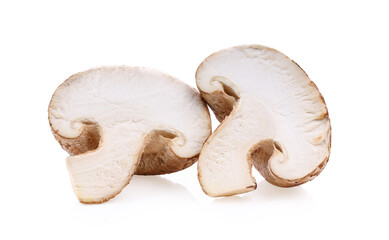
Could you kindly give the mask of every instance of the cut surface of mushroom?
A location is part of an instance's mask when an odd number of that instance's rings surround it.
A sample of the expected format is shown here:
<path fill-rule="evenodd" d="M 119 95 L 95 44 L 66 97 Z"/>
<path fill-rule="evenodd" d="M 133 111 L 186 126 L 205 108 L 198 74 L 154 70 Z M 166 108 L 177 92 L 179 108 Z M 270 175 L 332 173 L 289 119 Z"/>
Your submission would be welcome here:
<path fill-rule="evenodd" d="M 256 183 L 251 173 L 252 164 L 271 184 L 283 187 L 290 187 L 299 185 L 312 179 L 319 174 L 328 161 L 330 150 L 331 127 L 326 105 L 322 96 L 316 86 L 296 63 L 283 54 L 273 49 L 258 45 L 235 47 L 223 50 L 213 54 L 204 60 L 197 70 L 196 77 L 197 85 L 203 97 L 214 112 L 221 124 L 206 142 L 199 157 L 198 168 L 199 181 L 205 193 L 213 197 L 233 195 L 250 191 L 256 189 Z"/>
<path fill-rule="evenodd" d="M 72 155 L 67 158 L 67 166 L 75 194 L 82 203 L 98 203 L 106 201 L 115 196 L 127 185 L 135 171 L 139 174 L 162 174 L 178 171 L 190 166 L 196 161 L 203 144 L 211 132 L 210 119 L 208 110 L 197 91 L 180 81 L 158 71 L 145 68 L 119 66 L 121 67 L 104 67 L 92 69 L 73 75 L 62 84 L 55 92 L 49 105 L 49 121 L 54 135 L 64 149 Z"/>

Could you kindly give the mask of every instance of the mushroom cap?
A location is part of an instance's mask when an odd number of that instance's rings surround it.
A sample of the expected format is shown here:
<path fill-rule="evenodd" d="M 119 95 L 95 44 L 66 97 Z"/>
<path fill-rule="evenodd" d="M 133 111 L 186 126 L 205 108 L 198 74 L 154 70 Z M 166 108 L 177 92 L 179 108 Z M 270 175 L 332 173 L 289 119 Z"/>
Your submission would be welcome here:
<path fill-rule="evenodd" d="M 326 105 L 322 96 L 316 86 L 296 63 L 283 54 L 273 49 L 258 45 L 234 47 L 217 52 L 205 59 L 199 67 L 196 74 L 197 85 L 203 97 L 222 123 L 206 142 L 200 155 L 198 165 L 199 179 L 205 193 L 211 196 L 224 196 L 247 192 L 256 188 L 256 183 L 251 174 L 251 163 L 271 183 L 278 186 L 287 187 L 299 185 L 312 179 L 319 174 L 328 160 L 330 152 L 331 126 Z"/>
<path fill-rule="evenodd" d="M 103 67 L 92 69 L 73 75 L 62 84 L 54 93 L 49 106 L 49 121 L 54 135 L 64 149 L 72 155 L 67 158 L 67 165 L 74 190 L 80 201 L 87 203 L 97 203 L 105 201 L 115 196 L 127 185 L 135 171 L 141 174 L 159 174 L 173 172 L 186 168 L 195 162 L 203 144 L 211 132 L 210 119 L 208 110 L 197 91 L 180 81 L 163 73 L 148 68 L 120 66 L 116 67 Z"/>

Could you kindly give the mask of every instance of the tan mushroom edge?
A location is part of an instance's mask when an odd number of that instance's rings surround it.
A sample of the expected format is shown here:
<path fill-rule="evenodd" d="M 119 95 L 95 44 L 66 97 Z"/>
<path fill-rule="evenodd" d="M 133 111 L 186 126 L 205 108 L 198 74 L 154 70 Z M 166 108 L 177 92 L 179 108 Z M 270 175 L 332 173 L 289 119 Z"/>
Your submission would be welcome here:
<path fill-rule="evenodd" d="M 285 179 L 278 176 L 272 171 L 269 164 L 269 160 L 274 152 L 274 149 L 278 147 L 276 143 L 271 139 L 261 140 L 250 149 L 247 155 L 247 159 L 250 167 L 250 175 L 252 175 L 252 164 L 256 168 L 259 173 L 270 183 L 276 186 L 285 188 L 298 186 L 312 180 L 317 176 L 318 176 L 328 163 L 331 149 L 331 139 L 332 133 L 331 128 L 331 124 L 329 124 L 329 137 L 328 154 L 318 166 L 318 167 L 304 177 L 297 179 Z M 223 120 L 231 114 L 233 114 L 234 105 L 239 99 L 233 89 L 221 83 L 223 86 L 223 91 L 216 91 L 209 93 L 204 92 L 199 89 L 201 97 L 205 100 L 214 113 L 220 124 L 213 133 L 223 126 Z M 319 90 L 314 82 L 310 80 L 310 84 L 318 90 L 320 99 L 324 104 L 326 108 L 326 112 L 319 118 L 323 119 L 327 118 L 329 122 L 330 120 L 327 107 L 324 99 Z M 255 185 L 247 187 L 244 191 L 221 195 L 220 197 L 225 197 L 248 192 L 256 189 L 257 185 L 255 180 L 252 176 Z M 306 73 L 295 61 L 290 60 L 302 70 L 309 79 L 309 77 Z M 218 52 L 216 52 L 208 57 L 199 65 L 198 70 L 207 59 Z M 213 196 L 207 193 L 199 181 L 202 188 L 203 192 L 209 196 Z M 199 171 L 198 172 L 198 178 L 201 178 Z M 278 52 L 279 51 L 272 48 L 272 49 Z M 256 48 L 256 45 L 251 47 Z M 197 77 L 197 70 L 196 72 L 196 79 Z"/>

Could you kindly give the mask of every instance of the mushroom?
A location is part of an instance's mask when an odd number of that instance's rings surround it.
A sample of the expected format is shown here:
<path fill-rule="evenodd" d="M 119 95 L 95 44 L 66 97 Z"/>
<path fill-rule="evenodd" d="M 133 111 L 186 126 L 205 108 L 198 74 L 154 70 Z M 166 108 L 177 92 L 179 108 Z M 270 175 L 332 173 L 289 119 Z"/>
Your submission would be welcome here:
<path fill-rule="evenodd" d="M 72 155 L 66 159 L 69 173 L 75 194 L 82 203 L 99 203 L 109 200 L 118 194 L 129 182 L 134 173 L 147 175 L 169 173 L 181 170 L 190 166 L 196 161 L 205 141 L 211 132 L 209 111 L 197 91 L 180 81 L 163 73 L 146 68 L 122 66 L 118 67 L 103 67 L 89 70 L 73 75 L 62 84 L 54 93 L 48 108 L 50 126 L 55 137 L 63 148 Z"/>
<path fill-rule="evenodd" d="M 210 196 L 216 197 L 233 195 L 248 192 L 256 189 L 256 182 L 251 172 L 252 164 L 268 182 L 281 187 L 291 187 L 299 185 L 311 180 L 317 176 L 325 166 L 329 158 L 330 150 L 331 127 L 326 105 L 322 96 L 316 86 L 296 63 L 283 54 L 271 48 L 257 45 L 250 46 L 240 46 L 222 50 L 211 55 L 202 62 L 197 71 L 196 76 L 197 85 L 202 96 L 214 112 L 218 120 L 222 122 L 205 143 L 199 157 L 198 166 L 198 172 L 199 180 L 204 192 Z"/>

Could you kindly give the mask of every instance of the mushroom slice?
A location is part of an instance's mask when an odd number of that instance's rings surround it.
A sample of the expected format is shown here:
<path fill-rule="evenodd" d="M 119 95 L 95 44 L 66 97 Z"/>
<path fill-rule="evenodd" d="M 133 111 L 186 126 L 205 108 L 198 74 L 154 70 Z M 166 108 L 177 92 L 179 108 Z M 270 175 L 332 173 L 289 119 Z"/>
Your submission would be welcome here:
<path fill-rule="evenodd" d="M 315 85 L 298 65 L 283 54 L 273 49 L 258 45 L 233 47 L 213 54 L 203 61 L 196 73 L 197 84 L 203 97 L 222 123 L 206 142 L 201 152 L 198 164 L 199 180 L 205 193 L 215 197 L 232 195 L 250 191 L 256 189 L 256 183 L 251 173 L 251 164 L 272 184 L 283 187 L 290 187 L 299 185 L 311 180 L 321 172 L 329 158 L 331 129 L 327 108 L 323 98 Z"/>
<path fill-rule="evenodd" d="M 167 75 L 151 69 L 136 67 L 101 67 L 76 74 L 67 79 L 54 93 L 49 106 L 49 121 L 54 135 L 64 149 L 72 155 L 67 158 L 67 165 L 74 191 L 81 202 L 88 203 L 100 203 L 108 200 L 118 194 L 129 182 L 136 170 L 140 174 L 162 174 L 181 170 L 191 165 L 196 161 L 204 142 L 211 133 L 209 112 L 197 91 L 180 81 Z"/>

